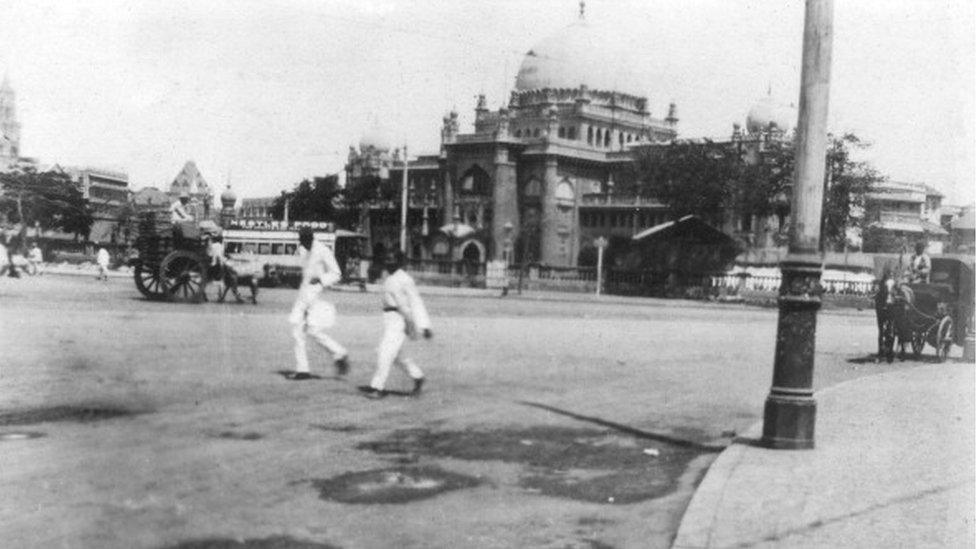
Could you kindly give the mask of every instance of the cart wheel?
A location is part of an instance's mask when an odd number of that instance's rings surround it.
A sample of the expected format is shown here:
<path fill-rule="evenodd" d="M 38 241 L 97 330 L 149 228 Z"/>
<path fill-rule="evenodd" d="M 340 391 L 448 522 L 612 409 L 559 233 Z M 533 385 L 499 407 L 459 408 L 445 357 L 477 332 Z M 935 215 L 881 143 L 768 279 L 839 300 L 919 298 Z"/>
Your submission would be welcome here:
<path fill-rule="evenodd" d="M 946 362 L 953 343 L 953 322 L 951 317 L 947 316 L 940 321 L 937 332 L 937 356 L 940 362 Z"/>
<path fill-rule="evenodd" d="M 915 360 L 916 359 L 920 358 L 925 345 L 925 334 L 917 331 L 913 331 L 911 339 L 911 346 Z"/>
<path fill-rule="evenodd" d="M 206 268 L 201 258 L 196 254 L 178 249 L 166 256 L 160 267 L 163 290 L 167 298 L 175 301 L 192 302 L 200 302 L 204 297 L 204 289 L 206 282 Z"/>
<path fill-rule="evenodd" d="M 165 294 L 162 287 L 162 282 L 157 269 L 138 261 L 133 271 L 136 288 L 148 299 L 153 300 L 160 300 L 165 298 Z"/>

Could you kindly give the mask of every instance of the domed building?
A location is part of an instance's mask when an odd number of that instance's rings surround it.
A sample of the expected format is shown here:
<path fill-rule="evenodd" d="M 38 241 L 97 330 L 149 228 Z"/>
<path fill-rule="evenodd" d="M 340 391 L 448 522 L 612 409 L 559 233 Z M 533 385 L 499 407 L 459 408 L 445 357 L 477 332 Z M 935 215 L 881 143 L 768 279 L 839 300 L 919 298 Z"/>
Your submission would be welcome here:
<path fill-rule="evenodd" d="M 484 95 L 478 96 L 472 133 L 460 133 L 456 111 L 443 118 L 440 154 L 409 161 L 410 199 L 408 249 L 417 258 L 479 262 L 507 258 L 516 262 L 535 262 L 556 266 L 572 266 L 595 253 L 592 242 L 596 236 L 609 236 L 625 242 L 635 233 L 665 220 L 664 207 L 657 202 L 628 195 L 634 146 L 671 141 L 677 136 L 677 110 L 673 102 L 662 116 L 651 111 L 643 86 L 623 54 L 601 46 L 616 43 L 606 31 L 591 25 L 581 16 L 579 21 L 540 41 L 525 54 L 507 104 L 493 111 Z M 403 167 L 395 157 L 382 175 L 384 141 L 370 131 L 363 137 L 358 151 L 352 147 L 346 169 L 348 185 L 354 186 L 372 174 L 399 183 Z M 371 208 L 365 229 L 376 249 L 398 246 L 398 215 Z"/>

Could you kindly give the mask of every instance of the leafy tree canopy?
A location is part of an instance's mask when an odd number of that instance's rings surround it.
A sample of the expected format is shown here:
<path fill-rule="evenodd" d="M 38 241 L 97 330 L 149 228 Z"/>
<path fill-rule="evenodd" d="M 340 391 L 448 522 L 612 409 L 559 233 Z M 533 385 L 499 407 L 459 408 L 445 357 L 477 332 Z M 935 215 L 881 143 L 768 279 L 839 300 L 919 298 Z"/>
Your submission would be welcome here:
<path fill-rule="evenodd" d="M 791 141 L 769 141 L 760 149 L 706 141 L 702 143 L 677 143 L 640 149 L 634 166 L 637 193 L 656 198 L 667 206 L 673 219 L 693 213 L 714 224 L 721 224 L 722 215 L 732 211 L 747 215 L 788 214 L 793 183 L 795 160 L 794 147 Z M 822 223 L 822 238 L 824 247 L 843 247 L 848 229 L 860 227 L 864 219 L 865 196 L 872 186 L 884 181 L 884 177 L 868 163 L 854 159 L 856 151 L 865 149 L 868 145 L 851 133 L 831 138 L 825 160 L 827 164 Z"/>
<path fill-rule="evenodd" d="M 0 173 L 0 209 L 8 219 L 22 223 L 26 226 L 33 226 L 36 222 L 43 229 L 55 229 L 74 234 L 87 236 L 93 222 L 92 212 L 80 189 L 67 174 L 59 171 L 38 172 L 35 168 L 27 166 Z"/>

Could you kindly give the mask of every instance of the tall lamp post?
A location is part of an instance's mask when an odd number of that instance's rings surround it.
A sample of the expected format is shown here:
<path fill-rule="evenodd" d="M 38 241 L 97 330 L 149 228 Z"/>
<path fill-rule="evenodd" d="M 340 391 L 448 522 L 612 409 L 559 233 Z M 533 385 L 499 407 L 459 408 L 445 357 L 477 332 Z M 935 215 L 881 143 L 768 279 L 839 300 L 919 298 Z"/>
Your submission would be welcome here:
<path fill-rule="evenodd" d="M 799 119 L 797 127 L 795 181 L 792 203 L 793 216 L 788 254 L 781 264 L 782 282 L 779 294 L 779 313 L 772 385 L 765 404 L 762 441 L 765 446 L 778 449 L 809 449 L 814 447 L 814 434 L 816 403 L 813 397 L 813 377 L 816 319 L 821 303 L 822 255 L 820 249 L 820 234 L 827 142 L 826 130 L 831 59 L 833 0 L 806 0 L 802 63 Z"/>
<path fill-rule="evenodd" d="M 407 146 L 404 144 L 403 153 L 403 169 L 401 195 L 401 208 L 400 249 L 405 255 L 407 248 L 407 219 L 408 197 L 408 161 Z"/>

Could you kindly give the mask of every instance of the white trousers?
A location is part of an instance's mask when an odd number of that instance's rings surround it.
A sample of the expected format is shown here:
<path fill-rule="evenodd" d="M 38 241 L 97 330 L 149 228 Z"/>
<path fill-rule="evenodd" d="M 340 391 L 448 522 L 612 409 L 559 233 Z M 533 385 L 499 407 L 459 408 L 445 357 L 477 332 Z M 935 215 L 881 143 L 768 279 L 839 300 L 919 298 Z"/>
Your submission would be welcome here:
<path fill-rule="evenodd" d="M 334 325 L 335 319 L 335 311 L 332 305 L 319 297 L 319 292 L 300 291 L 289 317 L 289 321 L 292 326 L 292 334 L 294 341 L 294 352 L 296 363 L 295 372 L 309 372 L 306 344 L 306 333 L 330 353 L 334 361 L 347 356 L 347 350 L 339 343 L 327 335 L 326 330 Z"/>
<path fill-rule="evenodd" d="M 408 376 L 414 380 L 423 378 L 424 374 L 421 370 L 413 361 L 402 354 L 402 347 L 406 339 L 406 322 L 400 313 L 395 311 L 388 311 L 383 313 L 384 332 L 378 348 L 378 356 L 377 369 L 370 383 L 371 388 L 378 390 L 383 390 L 393 364 L 395 363 L 405 370 Z"/>

